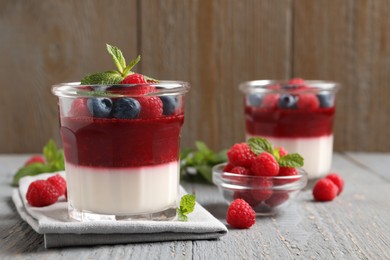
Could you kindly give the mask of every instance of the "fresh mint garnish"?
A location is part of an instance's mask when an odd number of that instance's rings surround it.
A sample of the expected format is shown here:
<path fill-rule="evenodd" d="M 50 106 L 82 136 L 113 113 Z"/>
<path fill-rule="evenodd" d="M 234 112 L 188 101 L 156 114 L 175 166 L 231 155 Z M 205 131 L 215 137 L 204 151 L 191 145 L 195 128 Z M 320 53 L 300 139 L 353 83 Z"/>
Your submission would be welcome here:
<path fill-rule="evenodd" d="M 25 176 L 33 176 L 38 175 L 42 173 L 48 173 L 53 172 L 60 171 L 64 170 L 64 159 L 63 150 L 58 148 L 53 140 L 49 140 L 43 149 L 43 153 L 45 158 L 46 164 L 36 163 L 21 167 L 13 177 L 12 186 L 18 186 L 20 179 Z"/>
<path fill-rule="evenodd" d="M 192 148 L 182 151 L 180 155 L 181 163 L 181 171 L 180 169 L 181 178 L 191 181 L 206 181 L 212 184 L 212 167 L 217 164 L 222 163 L 227 161 L 227 156 L 226 154 L 227 150 L 222 150 L 217 153 L 208 148 L 206 144 L 202 142 L 197 141 L 195 144 L 197 149 L 192 149 Z"/>
<path fill-rule="evenodd" d="M 279 148 L 274 148 L 272 151 L 272 153 L 276 160 L 279 161 L 280 157 L 280 155 Z"/>
<path fill-rule="evenodd" d="M 247 142 L 251 150 L 257 155 L 258 155 L 264 152 L 269 152 L 267 153 L 273 154 L 273 149 L 272 145 L 267 139 L 259 137 L 253 137 L 255 138 L 250 138 Z"/>
<path fill-rule="evenodd" d="M 300 155 L 296 153 L 292 154 L 288 154 L 282 157 L 278 160 L 279 166 L 284 167 L 292 167 L 296 168 L 299 167 L 303 167 L 304 163 L 304 158 Z"/>
<path fill-rule="evenodd" d="M 183 195 L 180 201 L 180 206 L 181 207 L 177 208 L 177 212 L 179 221 L 188 221 L 188 217 L 187 215 L 193 211 L 195 207 L 196 199 L 195 195 L 189 194 Z"/>
<path fill-rule="evenodd" d="M 89 74 L 81 80 L 81 85 L 110 85 L 119 84 L 125 77 L 135 73 L 131 70 L 141 61 L 141 56 L 139 55 L 134 59 L 127 65 L 124 57 L 122 51 L 118 47 L 106 44 L 107 51 L 111 56 L 116 67 L 117 67 L 117 71 L 113 70 L 102 72 Z M 158 82 L 158 80 L 153 79 L 144 75 L 145 80 L 149 81 Z"/>

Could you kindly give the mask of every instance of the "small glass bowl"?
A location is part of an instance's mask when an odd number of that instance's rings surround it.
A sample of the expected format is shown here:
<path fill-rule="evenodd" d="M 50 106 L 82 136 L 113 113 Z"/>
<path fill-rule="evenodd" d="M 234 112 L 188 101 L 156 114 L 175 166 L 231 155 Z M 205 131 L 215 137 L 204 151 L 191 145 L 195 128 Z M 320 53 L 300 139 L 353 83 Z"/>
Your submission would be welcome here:
<path fill-rule="evenodd" d="M 271 177 L 261 176 L 253 176 L 243 175 L 225 172 L 223 170 L 226 165 L 226 163 L 214 165 L 212 172 L 213 172 L 213 183 L 218 186 L 218 188 L 225 200 L 229 203 L 238 198 L 244 199 L 253 208 L 257 215 L 264 216 L 276 214 L 281 209 L 289 205 L 295 198 L 301 189 L 303 189 L 306 185 L 308 180 L 307 173 L 302 169 L 298 167 L 298 175 L 292 176 L 275 176 Z"/>

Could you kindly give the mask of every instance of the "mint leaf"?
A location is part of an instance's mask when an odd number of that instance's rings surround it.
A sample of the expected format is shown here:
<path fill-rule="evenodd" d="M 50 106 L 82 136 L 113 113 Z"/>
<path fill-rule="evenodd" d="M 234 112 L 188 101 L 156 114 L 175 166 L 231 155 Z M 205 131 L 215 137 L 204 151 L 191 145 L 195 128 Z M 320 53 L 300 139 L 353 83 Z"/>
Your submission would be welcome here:
<path fill-rule="evenodd" d="M 137 58 L 136 58 L 132 60 L 131 61 L 126 67 L 123 71 L 123 73 L 122 73 L 125 78 L 128 74 L 130 74 L 131 71 L 134 66 L 138 64 L 141 59 L 141 56 L 139 55 L 138 54 Z"/>
<path fill-rule="evenodd" d="M 273 149 L 272 145 L 267 139 L 259 137 L 253 137 L 255 138 L 250 138 L 247 142 L 251 150 L 257 155 L 258 155 L 264 152 L 269 152 L 267 153 L 273 154 Z"/>
<path fill-rule="evenodd" d="M 126 62 L 124 57 L 120 49 L 114 46 L 112 46 L 108 44 L 106 44 L 107 50 L 112 57 L 115 64 L 118 69 L 118 71 L 122 74 L 124 70 L 126 67 Z M 99 84 L 104 84 L 102 83 L 101 83 Z"/>
<path fill-rule="evenodd" d="M 119 83 L 123 80 L 123 77 L 117 73 L 112 71 L 106 71 L 106 72 L 90 74 L 84 77 L 81 81 L 81 85 L 93 85 L 97 84 L 106 85 L 118 84 Z"/>
<path fill-rule="evenodd" d="M 51 166 L 47 164 L 35 163 L 28 165 L 21 168 L 20 168 L 14 176 L 12 181 L 12 185 L 14 186 L 18 186 L 19 182 L 19 181 L 22 177 L 29 176 L 34 176 L 42 173 L 46 173 L 55 171 L 57 170 L 52 170 Z"/>
<path fill-rule="evenodd" d="M 180 201 L 180 206 L 181 207 L 177 208 L 178 217 L 180 221 L 187 221 L 188 219 L 187 215 L 193 211 L 195 207 L 196 199 L 195 195 L 189 194 L 183 195 Z"/>
<path fill-rule="evenodd" d="M 294 167 L 294 168 L 298 167 L 302 167 L 304 164 L 304 158 L 300 155 L 295 153 L 293 154 L 288 154 L 282 157 L 278 160 L 279 166 L 284 167 Z"/>
<path fill-rule="evenodd" d="M 273 149 L 272 153 L 276 160 L 279 161 L 280 157 L 280 153 L 279 150 L 281 149 L 278 148 L 274 148 L 276 149 Z"/>
<path fill-rule="evenodd" d="M 43 154 L 45 157 L 46 161 L 48 164 L 52 163 L 56 161 L 58 156 L 57 153 L 57 147 L 55 143 L 51 138 L 48 143 L 47 143 L 43 149 Z"/>
<path fill-rule="evenodd" d="M 212 183 L 212 167 L 206 164 L 201 164 L 203 165 L 199 165 L 195 166 L 195 170 L 196 169 L 198 173 L 200 173 L 203 178 L 209 182 Z"/>

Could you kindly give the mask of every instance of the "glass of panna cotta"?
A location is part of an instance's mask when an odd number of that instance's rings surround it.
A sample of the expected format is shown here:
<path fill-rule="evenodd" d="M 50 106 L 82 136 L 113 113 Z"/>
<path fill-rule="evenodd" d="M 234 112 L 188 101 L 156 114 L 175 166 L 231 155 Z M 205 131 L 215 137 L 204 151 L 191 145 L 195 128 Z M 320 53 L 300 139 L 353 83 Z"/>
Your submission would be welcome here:
<path fill-rule="evenodd" d="M 184 119 L 184 96 L 190 87 L 188 83 L 176 81 L 161 81 L 154 83 L 131 85 L 94 85 L 84 86 L 77 83 L 66 83 L 53 86 L 52 92 L 59 98 L 60 131 L 64 150 L 69 217 L 81 221 L 108 220 L 132 220 L 136 219 L 163 220 L 175 219 L 179 193 L 179 150 L 180 134 Z"/>
<path fill-rule="evenodd" d="M 301 79 L 293 79 L 289 81 L 267 80 L 260 80 L 245 82 L 239 85 L 239 89 L 244 93 L 244 105 L 246 129 L 246 139 L 255 136 L 260 136 L 267 139 L 277 147 L 283 147 L 290 153 L 300 153 L 304 158 L 304 168 L 307 172 L 310 179 L 319 178 L 329 173 L 331 167 L 333 148 L 333 124 L 335 113 L 335 96 L 339 86 L 335 82 L 311 80 L 305 81 Z"/>

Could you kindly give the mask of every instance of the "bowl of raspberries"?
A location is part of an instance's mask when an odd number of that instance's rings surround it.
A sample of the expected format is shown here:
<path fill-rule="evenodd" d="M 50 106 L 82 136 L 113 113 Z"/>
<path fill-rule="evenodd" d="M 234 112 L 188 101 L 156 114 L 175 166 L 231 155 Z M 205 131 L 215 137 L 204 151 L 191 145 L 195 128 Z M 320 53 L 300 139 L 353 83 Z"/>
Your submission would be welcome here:
<path fill-rule="evenodd" d="M 259 137 L 254 137 L 243 143 L 238 143 L 232 146 L 227 152 L 228 162 L 213 166 L 213 182 L 219 189 L 225 200 L 229 203 L 237 199 L 243 199 L 251 206 L 257 215 L 274 215 L 282 208 L 290 204 L 301 190 L 307 185 L 308 178 L 306 172 L 301 168 L 305 162 L 300 154 L 290 154 L 282 147 L 274 147 L 267 139 Z"/>

